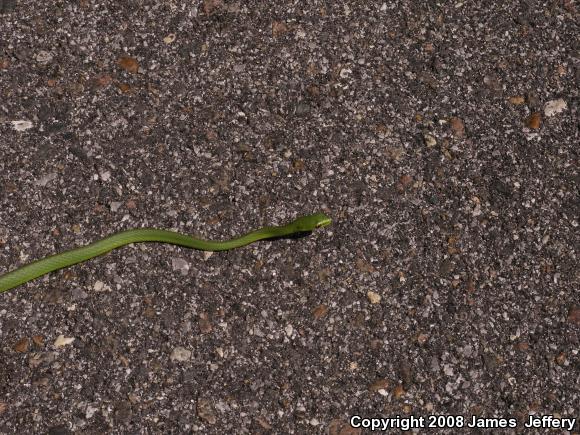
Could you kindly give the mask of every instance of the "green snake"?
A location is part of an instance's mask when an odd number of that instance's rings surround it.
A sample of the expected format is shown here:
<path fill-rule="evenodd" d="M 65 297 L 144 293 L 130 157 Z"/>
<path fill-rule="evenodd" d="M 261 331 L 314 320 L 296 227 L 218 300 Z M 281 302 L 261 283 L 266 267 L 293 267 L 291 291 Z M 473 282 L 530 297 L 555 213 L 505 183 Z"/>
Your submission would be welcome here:
<path fill-rule="evenodd" d="M 322 212 L 300 217 L 285 225 L 263 227 L 239 237 L 224 241 L 208 241 L 171 231 L 151 228 L 141 228 L 122 231 L 85 246 L 47 257 L 33 262 L 0 276 L 0 293 L 11 289 L 53 271 L 86 261 L 128 244 L 140 242 L 156 242 L 172 244 L 205 251 L 225 251 L 241 247 L 260 240 L 292 236 L 311 232 L 315 229 L 329 225 L 332 220 Z"/>

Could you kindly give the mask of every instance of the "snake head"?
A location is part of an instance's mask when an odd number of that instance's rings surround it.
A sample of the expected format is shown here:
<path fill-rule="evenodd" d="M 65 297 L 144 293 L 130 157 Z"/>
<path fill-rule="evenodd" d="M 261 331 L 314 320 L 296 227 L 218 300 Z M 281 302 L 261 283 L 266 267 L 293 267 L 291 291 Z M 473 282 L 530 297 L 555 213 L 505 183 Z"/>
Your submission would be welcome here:
<path fill-rule="evenodd" d="M 320 228 L 331 224 L 331 219 L 323 213 L 316 213 L 310 215 L 304 216 L 296 219 L 291 225 L 295 226 L 296 230 L 299 232 L 310 232 L 317 228 Z"/>

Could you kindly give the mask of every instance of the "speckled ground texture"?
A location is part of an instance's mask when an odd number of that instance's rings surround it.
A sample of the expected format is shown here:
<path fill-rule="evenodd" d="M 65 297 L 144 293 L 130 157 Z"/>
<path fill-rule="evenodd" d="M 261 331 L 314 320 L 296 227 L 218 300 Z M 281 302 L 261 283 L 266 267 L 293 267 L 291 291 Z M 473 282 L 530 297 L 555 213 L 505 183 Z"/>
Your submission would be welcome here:
<path fill-rule="evenodd" d="M 267 242 L 213 256 L 168 245 L 144 244 L 126 247 L 89 262 L 54 273 L 0 295 L 0 433 L 96 434 L 109 433 L 302 433 L 358 434 L 348 423 L 351 415 L 374 417 L 448 415 L 517 418 L 520 426 L 501 433 L 520 433 L 529 414 L 579 417 L 580 327 L 578 121 L 579 44 L 578 5 L 572 1 L 436 2 L 218 1 L 0 1 L 0 271 L 133 227 L 153 226 L 222 240 L 267 224 L 281 224 L 303 214 L 323 210 L 333 218 L 333 225 L 302 239 Z M 476 432 L 440 428 L 439 433 Z"/>

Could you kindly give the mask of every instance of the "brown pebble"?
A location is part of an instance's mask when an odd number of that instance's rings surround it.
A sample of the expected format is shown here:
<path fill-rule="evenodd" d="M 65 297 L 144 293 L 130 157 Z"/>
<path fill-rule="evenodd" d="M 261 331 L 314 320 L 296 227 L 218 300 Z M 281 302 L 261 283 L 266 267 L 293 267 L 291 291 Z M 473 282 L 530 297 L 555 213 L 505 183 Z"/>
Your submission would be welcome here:
<path fill-rule="evenodd" d="M 566 354 L 563 352 L 562 352 L 555 358 L 555 362 L 559 365 L 561 366 L 564 365 L 567 359 Z"/>
<path fill-rule="evenodd" d="M 136 59 L 133 58 L 128 56 L 123 56 L 118 59 L 118 65 L 123 69 L 128 72 L 133 73 L 137 73 L 139 68 L 139 65 Z"/>
<path fill-rule="evenodd" d="M 393 391 L 393 396 L 394 394 L 395 398 L 400 399 L 405 393 L 404 389 L 402 384 L 400 384 L 396 386 Z"/>
<path fill-rule="evenodd" d="M 23 353 L 27 351 L 28 349 L 29 341 L 27 337 L 25 337 L 21 339 L 13 346 L 13 349 L 17 352 Z"/>
<path fill-rule="evenodd" d="M 521 105 L 525 103 L 525 98 L 522 96 L 513 96 L 509 98 L 509 102 L 514 105 Z"/>
<path fill-rule="evenodd" d="M 401 176 L 399 181 L 403 187 L 407 187 L 413 180 L 412 176 L 411 176 L 407 174 L 405 175 Z"/>
<path fill-rule="evenodd" d="M 448 254 L 452 255 L 457 253 L 460 251 L 459 250 L 456 246 L 456 244 L 458 240 L 458 236 L 454 235 L 451 236 L 447 238 L 448 246 L 447 248 Z"/>
<path fill-rule="evenodd" d="M 417 340 L 418 344 L 423 345 L 428 341 L 429 337 L 430 336 L 424 333 L 419 333 L 417 337 Z"/>
<path fill-rule="evenodd" d="M 65 271 L 63 274 L 63 279 L 66 281 L 73 281 L 76 277 L 76 275 L 71 271 Z"/>
<path fill-rule="evenodd" d="M 329 424 L 327 430 L 328 435 L 361 435 L 361 428 L 356 428 L 352 427 L 349 423 L 340 419 L 333 419 Z"/>
<path fill-rule="evenodd" d="M 294 171 L 300 171 L 304 169 L 305 165 L 303 160 L 299 159 L 295 160 L 294 160 L 292 164 L 292 167 Z"/>
<path fill-rule="evenodd" d="M 580 306 L 573 306 L 569 309 L 568 316 L 568 321 L 571 323 L 578 325 L 580 324 Z"/>
<path fill-rule="evenodd" d="M 370 348 L 373 350 L 378 350 L 382 348 L 383 346 L 383 340 L 377 339 L 373 339 L 370 343 Z"/>
<path fill-rule="evenodd" d="M 270 430 L 272 429 L 272 425 L 269 423 L 267 419 L 261 416 L 257 416 L 256 419 L 256 420 L 261 427 L 266 430 Z"/>
<path fill-rule="evenodd" d="M 224 7 L 224 3 L 223 0 L 204 0 L 203 3 L 203 10 L 206 15 L 210 15 L 215 12 L 218 11 Z"/>
<path fill-rule="evenodd" d="M 395 187 L 399 193 L 403 193 L 406 189 L 412 182 L 413 180 L 412 176 L 405 174 L 399 178 L 399 180 Z"/>
<path fill-rule="evenodd" d="M 389 380 L 385 379 L 379 379 L 374 382 L 368 387 L 370 392 L 376 392 L 380 390 L 385 390 L 388 388 L 389 384 Z"/>
<path fill-rule="evenodd" d="M 533 114 L 529 116 L 526 122 L 527 126 L 532 129 L 539 129 L 541 124 L 541 114 L 538 112 L 534 112 Z"/>
<path fill-rule="evenodd" d="M 274 38 L 276 38 L 283 35 L 288 32 L 289 28 L 288 27 L 284 22 L 278 21 L 274 21 L 272 24 L 272 34 Z"/>
<path fill-rule="evenodd" d="M 529 350 L 529 344 L 526 342 L 520 342 L 515 345 L 515 348 L 520 351 L 525 351 Z"/>
<path fill-rule="evenodd" d="M 430 53 L 434 51 L 434 44 L 431 42 L 427 42 L 423 44 L 423 50 L 426 52 Z"/>
<path fill-rule="evenodd" d="M 358 258 L 355 262 L 356 267 L 359 271 L 363 272 L 372 273 L 375 271 L 375 268 L 368 262 L 361 258 Z"/>
<path fill-rule="evenodd" d="M 32 385 L 38 387 L 45 387 L 49 385 L 49 379 L 46 377 L 42 377 L 33 380 Z"/>
<path fill-rule="evenodd" d="M 315 319 L 319 319 L 325 316 L 328 312 L 328 306 L 324 304 L 322 304 L 318 306 L 312 311 L 312 313 Z"/>
<path fill-rule="evenodd" d="M 111 76 L 106 74 L 102 74 L 94 78 L 93 82 L 95 87 L 100 88 L 104 88 L 108 86 L 112 83 L 112 78 Z"/>
<path fill-rule="evenodd" d="M 203 334 L 207 334 L 213 331 L 213 326 L 211 322 L 208 314 L 204 312 L 201 312 L 199 316 L 199 320 L 198 322 L 200 330 Z"/>
<path fill-rule="evenodd" d="M 311 97 L 316 97 L 320 96 L 320 87 L 319 87 L 315 85 L 310 85 L 307 89 L 308 95 Z M 315 71 L 310 75 L 313 75 L 317 72 Z"/>
<path fill-rule="evenodd" d="M 128 93 L 131 91 L 131 87 L 129 84 L 123 83 L 117 83 L 116 85 L 120 91 L 124 93 Z"/>
<path fill-rule="evenodd" d="M 205 422 L 211 425 L 215 424 L 217 422 L 217 418 L 211 402 L 207 399 L 200 398 L 197 402 L 196 409 L 198 417 Z"/>
<path fill-rule="evenodd" d="M 399 161 L 403 156 L 405 152 L 404 148 L 402 147 L 391 147 L 393 146 L 389 147 L 385 150 L 386 157 L 390 159 L 395 161 Z"/>
<path fill-rule="evenodd" d="M 450 120 L 450 125 L 454 136 L 458 138 L 463 138 L 465 135 L 465 128 L 464 123 L 462 119 L 457 117 L 452 117 Z"/>

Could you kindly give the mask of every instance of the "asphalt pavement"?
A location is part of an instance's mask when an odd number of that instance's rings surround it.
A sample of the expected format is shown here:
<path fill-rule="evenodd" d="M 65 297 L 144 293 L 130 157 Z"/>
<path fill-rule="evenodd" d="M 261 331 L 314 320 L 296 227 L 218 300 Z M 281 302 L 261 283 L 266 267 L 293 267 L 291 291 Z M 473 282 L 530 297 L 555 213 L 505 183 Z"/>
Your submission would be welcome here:
<path fill-rule="evenodd" d="M 579 433 L 580 411 L 579 122 L 580 36 L 578 3 L 572 0 L 472 1 L 202 1 L 0 0 L 0 274 L 39 258 L 89 243 L 126 228 L 156 227 L 223 240 L 263 226 L 283 224 L 300 215 L 322 211 L 334 222 L 307 237 L 263 242 L 232 251 L 209 254 L 169 245 L 137 244 L 51 274 L 0 294 L 0 434 L 323 434 L 396 433 L 404 429 L 420 433 Z"/>

